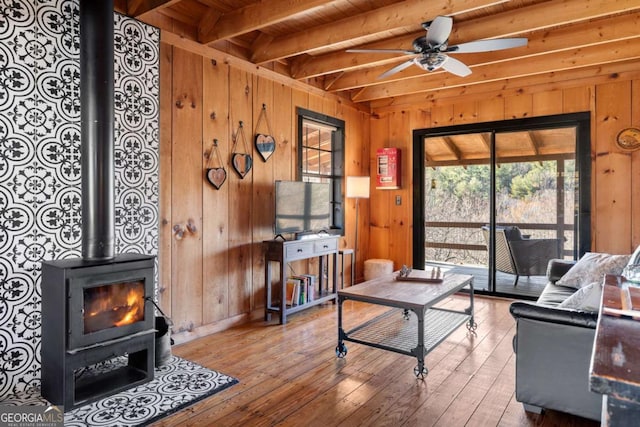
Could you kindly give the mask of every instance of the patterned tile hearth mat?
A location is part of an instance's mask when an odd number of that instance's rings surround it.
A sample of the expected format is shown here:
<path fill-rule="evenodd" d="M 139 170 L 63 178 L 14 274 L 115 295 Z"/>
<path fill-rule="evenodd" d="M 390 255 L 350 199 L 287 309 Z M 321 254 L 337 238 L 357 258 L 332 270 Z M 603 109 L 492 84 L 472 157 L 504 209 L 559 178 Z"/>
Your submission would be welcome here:
<path fill-rule="evenodd" d="M 154 380 L 130 389 L 77 408 L 64 414 L 64 427 L 133 426 L 143 426 L 148 425 L 215 394 L 237 383 L 237 379 L 173 355 L 167 364 L 155 370 Z M 15 396 L 0 403 L 15 405 L 49 405 L 40 395 L 39 391 L 31 396 Z"/>

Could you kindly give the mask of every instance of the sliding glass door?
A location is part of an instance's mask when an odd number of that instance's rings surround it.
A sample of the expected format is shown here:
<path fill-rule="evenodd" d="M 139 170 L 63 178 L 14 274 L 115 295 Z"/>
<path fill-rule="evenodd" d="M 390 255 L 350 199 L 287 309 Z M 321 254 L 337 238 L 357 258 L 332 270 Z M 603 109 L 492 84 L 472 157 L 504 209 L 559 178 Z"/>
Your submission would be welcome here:
<path fill-rule="evenodd" d="M 415 205 L 414 268 L 437 266 L 446 271 L 474 274 L 475 289 L 493 294 L 537 298 L 545 283 L 546 266 L 550 258 L 575 258 L 589 249 L 590 175 L 589 114 L 575 114 L 414 131 L 414 149 L 424 155 L 414 156 L 414 185 Z"/>
<path fill-rule="evenodd" d="M 424 210 L 425 214 L 424 229 L 425 237 L 423 241 L 425 263 L 448 270 L 454 266 L 465 267 L 468 271 L 483 272 L 484 277 L 475 281 L 475 287 L 488 291 L 486 246 L 481 233 L 481 227 L 490 222 L 491 171 L 484 152 L 488 150 L 491 134 L 486 132 L 480 133 L 441 135 L 423 138 L 425 163 L 423 184 L 424 190 Z M 477 161 L 471 161 L 475 155 Z"/>

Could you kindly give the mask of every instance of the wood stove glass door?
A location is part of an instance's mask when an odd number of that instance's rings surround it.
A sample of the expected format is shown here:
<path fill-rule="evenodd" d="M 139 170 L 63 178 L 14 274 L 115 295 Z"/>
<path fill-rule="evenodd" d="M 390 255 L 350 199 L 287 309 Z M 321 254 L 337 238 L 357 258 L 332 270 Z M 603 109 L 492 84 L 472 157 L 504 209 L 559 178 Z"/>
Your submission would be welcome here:
<path fill-rule="evenodd" d="M 68 340 L 70 350 L 99 343 L 104 341 L 123 337 L 152 328 L 153 324 L 152 320 L 153 314 L 151 304 L 146 304 L 146 297 L 151 295 L 153 279 L 153 269 L 143 269 L 84 276 L 69 279 Z"/>

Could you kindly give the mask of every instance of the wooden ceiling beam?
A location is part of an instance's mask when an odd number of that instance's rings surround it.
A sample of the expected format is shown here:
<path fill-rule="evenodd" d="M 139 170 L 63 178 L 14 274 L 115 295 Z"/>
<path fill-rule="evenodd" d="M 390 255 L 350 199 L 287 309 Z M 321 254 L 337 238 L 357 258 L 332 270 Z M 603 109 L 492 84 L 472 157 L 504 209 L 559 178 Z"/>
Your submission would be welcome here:
<path fill-rule="evenodd" d="M 487 153 L 491 153 L 491 142 L 489 137 L 487 133 L 481 132 L 483 133 L 476 134 L 480 137 L 481 142 L 485 149 Z"/>
<path fill-rule="evenodd" d="M 312 51 L 329 47 L 349 41 L 358 40 L 379 33 L 383 33 L 400 29 L 413 29 L 417 30 L 422 22 L 432 20 L 438 15 L 453 15 L 505 2 L 508 0 L 466 0 L 462 2 L 452 2 L 448 0 L 432 0 L 426 8 L 423 0 L 406 0 L 401 2 L 382 7 L 331 23 L 305 29 L 299 32 L 276 38 L 271 43 L 258 45 L 251 58 L 252 62 L 259 64 Z"/>
<path fill-rule="evenodd" d="M 539 31 L 529 36 L 529 41 L 526 47 L 483 53 L 453 55 L 471 67 L 506 61 L 512 61 L 534 55 L 544 55 L 569 49 L 581 48 L 606 43 L 638 37 L 640 33 L 640 13 L 633 13 L 600 20 L 593 22 L 587 22 L 548 31 Z M 326 90 L 336 91 L 345 90 L 360 87 L 381 84 L 378 76 L 388 70 L 389 65 L 369 68 L 363 70 L 343 73 L 340 78 L 333 82 L 331 88 Z M 384 80 L 384 84 L 403 79 L 422 76 L 427 72 L 417 67 L 414 66 Z"/>
<path fill-rule="evenodd" d="M 316 7 L 326 4 L 326 0 L 265 0 L 221 14 L 214 22 L 209 21 L 203 23 L 198 29 L 198 33 L 199 41 L 204 44 L 208 44 L 218 40 L 231 38 L 246 33 L 257 30 L 281 22 L 294 15 L 305 12 Z"/>
<path fill-rule="evenodd" d="M 462 159 L 462 154 L 460 150 L 455 144 L 453 140 L 450 137 L 446 136 L 442 137 L 442 138 L 444 142 L 447 147 L 458 160 Z"/>
<path fill-rule="evenodd" d="M 148 13 L 171 7 L 179 3 L 182 0 L 127 0 L 127 14 L 128 16 L 136 18 Z"/>
<path fill-rule="evenodd" d="M 420 93 L 372 101 L 369 105 L 373 113 L 380 114 L 406 108 L 413 106 L 440 106 L 449 105 L 455 102 L 472 102 L 484 100 L 489 96 L 493 98 L 504 98 L 521 95 L 528 95 L 538 92 L 545 92 L 573 87 L 587 86 L 612 82 L 623 79 L 629 80 L 640 79 L 640 60 L 630 60 L 617 63 L 613 63 L 557 72 L 546 73 L 518 78 L 500 80 L 482 84 L 449 88 L 442 88 Z"/>
<path fill-rule="evenodd" d="M 351 53 L 344 51 L 336 51 L 330 53 L 314 56 L 304 54 L 292 58 L 290 74 L 292 78 L 299 79 L 303 79 L 340 72 L 344 72 L 358 69 L 362 67 L 371 67 L 381 65 L 398 63 L 404 56 L 399 56 L 392 54 L 370 53 Z M 375 49 L 408 49 L 416 37 L 413 33 L 412 35 L 394 38 L 392 43 L 388 41 L 368 44 L 363 46 L 359 46 L 359 48 Z"/>
<path fill-rule="evenodd" d="M 637 0 L 618 0 L 612 1 L 590 0 L 552 0 L 508 11 L 503 13 L 487 16 L 470 21 L 468 25 L 454 25 L 450 40 L 463 40 L 467 41 L 488 38 L 486 34 L 493 31 L 490 27 L 498 27 L 505 36 L 512 36 L 520 34 L 525 27 L 529 29 L 525 31 L 533 31 L 545 29 L 551 26 L 564 26 L 604 17 L 610 15 L 626 13 L 640 9 L 640 5 Z"/>
<path fill-rule="evenodd" d="M 425 159 L 425 164 L 429 164 L 432 160 L 431 158 L 426 151 L 426 149 L 424 153 Z"/>
<path fill-rule="evenodd" d="M 183 8 L 172 7 L 170 8 L 164 8 L 160 13 L 154 14 L 154 16 L 158 15 L 168 17 L 175 21 L 177 21 L 178 25 L 184 24 L 184 28 L 178 31 L 183 37 L 185 33 L 188 33 L 190 39 L 194 39 L 197 37 L 195 30 L 201 19 L 199 15 L 196 17 L 187 10 Z"/>
<path fill-rule="evenodd" d="M 557 27 L 561 24 L 576 24 L 584 21 L 584 26 L 589 26 L 589 20 L 596 19 L 613 14 L 620 14 L 640 9 L 640 5 L 637 1 L 629 0 L 607 2 L 588 8 L 583 0 L 555 0 L 513 10 L 465 22 L 455 23 L 448 44 L 453 45 L 480 39 L 516 36 L 524 33 Z M 336 52 L 315 56 L 298 64 L 297 58 L 292 61 L 291 70 L 292 77 L 299 79 L 341 71 L 348 71 L 359 67 L 381 65 L 402 61 L 406 56 L 395 54 L 380 54 Z M 412 34 L 358 47 L 370 49 L 410 49 L 415 38 L 421 36 L 423 32 L 417 32 Z M 597 24 L 593 24 L 589 29 L 595 33 L 603 28 Z"/>
<path fill-rule="evenodd" d="M 531 148 L 534 152 L 534 155 L 537 156 L 540 154 L 539 150 L 540 142 L 536 136 L 532 131 L 528 131 L 526 134 L 528 142 L 529 142 Z"/>
<path fill-rule="evenodd" d="M 198 24 L 197 33 L 198 41 L 203 44 L 208 44 L 213 47 L 217 41 L 223 42 L 223 40 L 213 40 L 206 43 L 202 41 L 202 34 L 214 30 L 216 24 L 223 14 L 213 8 L 209 8 L 205 14 L 203 15 Z M 226 41 L 231 42 L 231 39 Z"/>
<path fill-rule="evenodd" d="M 541 55 L 504 62 L 497 66 L 492 64 L 476 66 L 472 75 L 463 78 L 442 72 L 424 75 L 420 77 L 380 85 L 365 87 L 352 99 L 356 102 L 368 101 L 383 98 L 400 96 L 448 87 L 466 86 L 488 82 L 572 69 L 576 69 L 626 60 L 640 57 L 640 44 L 636 38 L 624 40 L 576 49 L 557 52 L 546 55 Z"/>
<path fill-rule="evenodd" d="M 523 155 L 505 156 L 496 158 L 497 165 L 499 168 L 502 164 L 515 163 L 523 163 L 549 161 L 568 159 L 572 159 L 575 157 L 573 152 L 569 154 L 544 155 L 540 156 L 521 156 Z M 462 166 L 466 168 L 470 165 L 488 165 L 490 159 L 486 157 L 484 158 L 480 158 L 456 160 L 429 160 L 425 166 L 433 168 L 451 166 L 457 167 Z"/>

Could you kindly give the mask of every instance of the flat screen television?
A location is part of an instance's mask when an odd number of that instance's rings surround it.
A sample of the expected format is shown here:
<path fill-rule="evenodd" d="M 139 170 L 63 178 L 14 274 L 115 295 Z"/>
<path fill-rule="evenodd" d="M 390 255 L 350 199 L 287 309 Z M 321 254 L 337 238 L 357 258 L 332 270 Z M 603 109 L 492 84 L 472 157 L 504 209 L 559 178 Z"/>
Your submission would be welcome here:
<path fill-rule="evenodd" d="M 276 235 L 291 233 L 299 234 L 312 233 L 330 230 L 331 223 L 330 183 L 317 183 L 297 181 L 275 181 L 275 222 L 274 231 Z"/>

